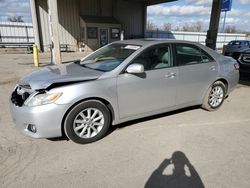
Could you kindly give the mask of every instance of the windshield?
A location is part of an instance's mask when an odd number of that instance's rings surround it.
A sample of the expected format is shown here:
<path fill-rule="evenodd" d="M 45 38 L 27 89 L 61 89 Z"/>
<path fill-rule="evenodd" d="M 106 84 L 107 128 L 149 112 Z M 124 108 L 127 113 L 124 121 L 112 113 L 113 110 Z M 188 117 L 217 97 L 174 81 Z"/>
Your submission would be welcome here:
<path fill-rule="evenodd" d="M 117 67 L 128 57 L 138 49 L 141 47 L 136 45 L 120 44 L 111 44 L 95 52 L 86 58 L 81 61 L 81 66 L 92 69 L 100 71 L 105 72 L 111 71 Z"/>

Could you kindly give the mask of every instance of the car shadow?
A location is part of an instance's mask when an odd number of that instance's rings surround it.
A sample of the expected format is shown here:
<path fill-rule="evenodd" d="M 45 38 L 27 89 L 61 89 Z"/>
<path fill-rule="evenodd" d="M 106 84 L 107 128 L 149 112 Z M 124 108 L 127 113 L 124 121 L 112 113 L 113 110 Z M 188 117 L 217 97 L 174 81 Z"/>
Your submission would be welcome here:
<path fill-rule="evenodd" d="M 69 141 L 69 140 L 66 135 L 62 135 L 64 136 L 53 138 L 48 138 L 46 139 L 53 142 L 64 141 Z"/>
<path fill-rule="evenodd" d="M 134 120 L 133 120 L 119 124 L 112 127 L 111 130 L 113 127 L 113 131 L 117 129 L 121 129 L 136 124 L 143 122 L 152 120 L 161 118 L 167 116 L 169 116 L 193 110 L 198 109 L 201 107 L 199 106 L 192 106 L 190 107 L 184 108 L 169 112 L 159 114 L 155 115 L 142 118 Z"/>
<path fill-rule="evenodd" d="M 135 124 L 160 118 L 167 116 L 169 116 L 173 115 L 187 111 L 198 109 L 201 107 L 199 106 L 193 106 L 189 107 L 173 111 L 164 113 L 151 116 L 134 120 L 133 120 L 123 123 L 113 126 L 111 126 L 106 136 L 107 136 L 113 133 L 114 131 L 125 128 L 129 126 L 133 126 Z M 63 136 L 56 138 L 48 138 L 46 139 L 53 142 L 64 141 L 69 141 L 69 140 L 66 135 L 63 135 Z"/>
<path fill-rule="evenodd" d="M 175 151 L 170 159 L 164 159 L 157 169 L 153 171 L 153 172 L 147 181 L 145 185 L 145 188 L 191 188 L 189 187 L 196 188 L 203 188 L 205 187 L 198 173 L 188 159 L 184 153 L 180 151 Z"/>
<path fill-rule="evenodd" d="M 245 85 L 246 86 L 250 86 L 250 73 L 240 73 L 240 77 L 239 84 Z"/>

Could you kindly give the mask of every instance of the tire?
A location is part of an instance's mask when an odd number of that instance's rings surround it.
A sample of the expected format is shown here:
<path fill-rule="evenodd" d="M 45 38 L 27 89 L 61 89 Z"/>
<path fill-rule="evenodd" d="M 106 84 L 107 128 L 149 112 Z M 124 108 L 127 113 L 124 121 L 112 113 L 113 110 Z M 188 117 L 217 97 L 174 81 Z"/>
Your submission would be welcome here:
<path fill-rule="evenodd" d="M 95 100 L 91 100 L 89 101 L 85 101 L 80 103 L 71 109 L 69 113 L 67 115 L 65 119 L 64 126 L 64 131 L 67 137 L 74 142 L 80 144 L 85 144 L 89 143 L 94 142 L 102 138 L 107 134 L 110 124 L 111 118 L 110 113 L 108 109 L 102 102 Z"/>
<path fill-rule="evenodd" d="M 220 81 L 216 81 L 208 90 L 205 96 L 203 101 L 202 108 L 208 111 L 214 111 L 218 109 L 223 103 L 226 95 L 226 88 L 225 84 Z M 214 93 L 217 91 L 217 94 Z M 213 97 L 214 99 L 214 100 L 212 99 Z"/>

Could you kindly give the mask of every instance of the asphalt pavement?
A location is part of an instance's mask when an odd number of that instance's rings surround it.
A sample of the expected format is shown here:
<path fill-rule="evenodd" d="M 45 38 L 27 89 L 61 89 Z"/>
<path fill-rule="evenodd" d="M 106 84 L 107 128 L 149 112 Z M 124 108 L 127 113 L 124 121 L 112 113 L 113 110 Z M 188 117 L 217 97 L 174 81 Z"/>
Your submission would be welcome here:
<path fill-rule="evenodd" d="M 28 72 L 35 69 L 32 64 L 32 54 L 0 54 L 0 184 L 0 188 L 11 187 L 21 188 L 46 187 L 112 188 L 156 188 L 160 187 L 175 188 L 179 187 L 238 188 L 250 188 L 250 95 L 249 78 L 246 76 L 226 100 L 222 107 L 214 112 L 208 112 L 197 107 L 193 107 L 125 123 L 117 126 L 106 137 L 99 141 L 88 145 L 79 145 L 64 139 L 33 139 L 22 135 L 16 130 L 9 113 L 8 100 L 17 80 Z M 62 56 L 67 60 L 79 58 L 84 54 L 73 54 L 67 53 Z M 46 54 L 41 57 L 44 67 L 49 63 L 50 57 Z"/>

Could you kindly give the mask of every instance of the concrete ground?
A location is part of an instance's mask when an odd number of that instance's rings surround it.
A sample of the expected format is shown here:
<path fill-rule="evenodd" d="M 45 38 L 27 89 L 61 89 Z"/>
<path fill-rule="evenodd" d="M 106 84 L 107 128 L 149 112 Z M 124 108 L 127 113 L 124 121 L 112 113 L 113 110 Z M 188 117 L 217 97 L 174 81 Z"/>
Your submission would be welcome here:
<path fill-rule="evenodd" d="M 70 141 L 57 139 L 53 140 L 41 139 L 32 139 L 22 135 L 17 131 L 12 123 L 8 107 L 8 99 L 17 79 L 35 68 L 32 65 L 32 55 L 2 54 L 0 60 L 0 187 L 22 187 L 26 188 L 41 187 L 69 187 L 94 188 L 98 187 L 117 188 L 133 188 L 181 187 L 236 188 L 248 188 L 250 183 L 250 89 L 248 81 L 241 82 L 218 111 L 208 112 L 198 108 L 190 108 L 123 124 L 116 127 L 110 134 L 100 141 L 86 145 L 79 145 Z M 64 59 L 79 58 L 83 54 L 63 54 Z M 49 55 L 44 54 L 41 58 L 44 64 L 49 61 Z"/>

